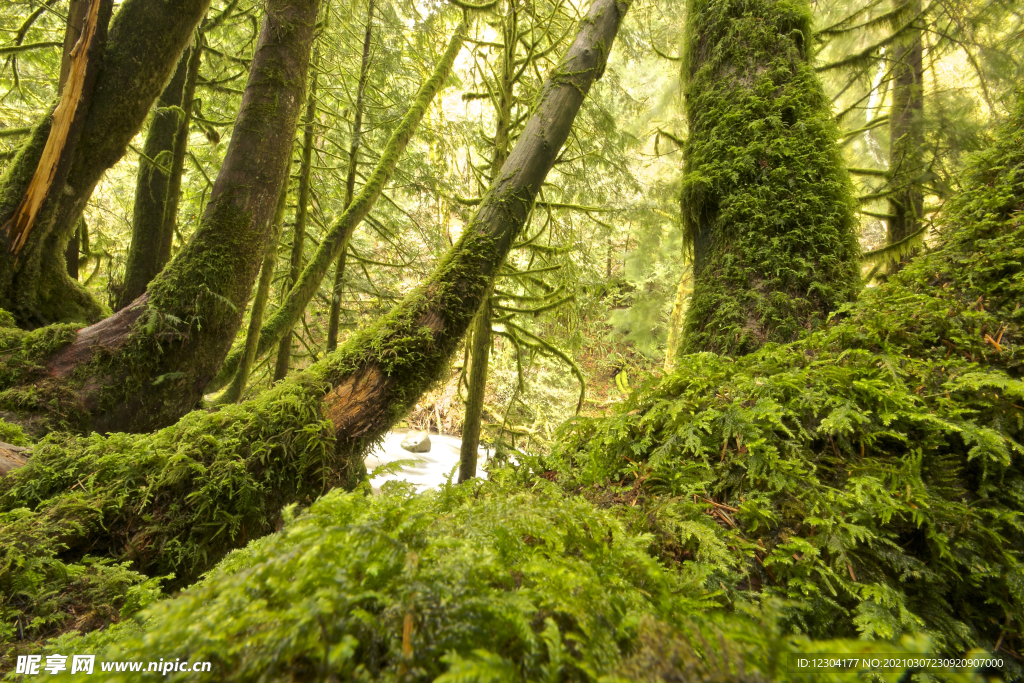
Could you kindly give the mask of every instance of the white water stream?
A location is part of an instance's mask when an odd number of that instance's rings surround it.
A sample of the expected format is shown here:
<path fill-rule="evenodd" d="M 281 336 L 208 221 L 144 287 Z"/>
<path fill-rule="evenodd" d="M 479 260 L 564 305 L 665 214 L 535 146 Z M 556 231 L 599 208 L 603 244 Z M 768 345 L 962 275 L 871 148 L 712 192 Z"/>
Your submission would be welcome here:
<path fill-rule="evenodd" d="M 448 476 L 452 473 L 452 482 L 457 481 L 461 444 L 460 437 L 448 435 L 430 434 L 431 448 L 427 453 L 414 453 L 404 450 L 401 446 L 401 442 L 408 434 L 409 430 L 397 430 L 387 434 L 383 443 L 372 451 L 364 460 L 368 472 L 372 472 L 378 466 L 396 461 L 414 459 L 418 462 L 414 465 L 406 465 L 397 472 L 376 477 L 370 481 L 375 493 L 379 493 L 381 487 L 386 481 L 401 480 L 414 484 L 418 491 L 436 488 L 445 482 Z M 481 478 L 488 477 L 483 467 L 490 454 L 488 450 L 482 447 L 479 450 L 477 476 Z"/>

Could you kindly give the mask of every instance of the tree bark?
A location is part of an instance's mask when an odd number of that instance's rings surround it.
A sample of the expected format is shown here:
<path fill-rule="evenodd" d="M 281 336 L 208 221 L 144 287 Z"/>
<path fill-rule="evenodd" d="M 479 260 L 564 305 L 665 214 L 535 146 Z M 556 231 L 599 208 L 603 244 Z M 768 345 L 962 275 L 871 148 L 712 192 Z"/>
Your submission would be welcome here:
<path fill-rule="evenodd" d="M 316 96 L 317 74 L 314 73 L 310 85 L 304 117 L 304 131 L 295 222 L 293 232 L 289 276 L 284 287 L 286 293 L 297 280 L 301 272 L 310 197 L 310 184 L 314 139 L 314 129 L 317 100 Z M 282 379 L 287 375 L 290 363 L 292 338 L 290 330 L 280 343 L 275 365 L 274 381 Z M 314 63 L 319 60 L 314 56 Z"/>
<path fill-rule="evenodd" d="M 472 336 L 471 361 L 463 431 L 460 448 L 459 483 L 476 477 L 482 417 L 488 370 L 489 355 L 492 343 L 491 334 L 491 309 L 488 295 L 478 311 L 474 322 Z"/>
<path fill-rule="evenodd" d="M 694 287 L 680 353 L 707 351 L 737 355 L 752 352 L 767 341 L 789 342 L 805 330 L 823 323 L 831 311 L 854 297 L 859 285 L 852 190 L 836 140 L 838 134 L 823 89 L 808 61 L 812 38 L 810 11 L 807 2 L 785 3 L 774 0 L 690 0 L 683 62 L 689 135 L 684 146 L 685 171 L 681 201 L 684 226 L 693 251 Z"/>
<path fill-rule="evenodd" d="M 278 344 L 282 338 L 297 324 L 319 287 L 330 266 L 346 248 L 353 231 L 369 212 L 382 193 L 385 185 L 413 134 L 426 109 L 446 80 L 461 46 L 466 26 L 464 22 L 457 30 L 447 50 L 432 75 L 421 88 L 402 121 L 392 134 L 375 169 L 359 194 L 323 238 L 313 257 L 284 301 L 261 331 L 257 357 L 262 357 Z M 206 391 L 215 391 L 226 385 L 237 369 L 241 356 L 241 349 L 235 349 L 228 357 Z"/>
<path fill-rule="evenodd" d="M 77 30 L 81 34 L 69 56 L 70 62 L 58 104 L 37 126 L 29 144 L 20 150 L 2 183 L 0 209 L 0 307 L 8 309 L 23 323 L 31 312 L 40 284 L 38 274 L 45 255 L 59 262 L 56 277 L 69 281 L 65 252 L 66 240 L 57 253 L 45 253 L 46 226 L 54 206 L 61 196 L 86 122 L 88 106 L 100 71 L 112 6 L 112 0 L 88 0 L 80 30 L 69 26 L 67 42 Z M 21 275 L 28 273 L 31 287 L 23 287 Z"/>
<path fill-rule="evenodd" d="M 273 0 L 269 1 L 233 136 L 196 234 L 135 302 L 102 322 L 79 331 L 74 343 L 54 353 L 46 366 L 52 378 L 75 387 L 80 412 L 85 415 L 84 428 L 96 431 L 148 431 L 173 422 L 193 407 L 226 354 L 242 320 L 243 312 L 266 249 L 281 187 L 291 154 L 292 140 L 302 100 L 319 0 Z"/>
<path fill-rule="evenodd" d="M 81 244 L 80 240 L 84 222 L 84 216 L 80 221 L 68 243 L 65 253 L 65 258 L 68 275 L 71 279 L 77 281 L 79 278 L 79 266 L 81 251 Z"/>
<path fill-rule="evenodd" d="M 68 17 L 62 51 L 61 69 L 58 82 L 58 96 L 62 95 L 71 67 L 72 51 L 81 36 L 84 25 L 89 4 L 86 0 L 69 0 Z M 71 279 L 77 281 L 79 277 L 80 235 L 81 228 L 79 224 L 75 230 L 65 252 L 65 258 L 68 274 Z"/>
<path fill-rule="evenodd" d="M 187 50 L 182 56 L 172 77 L 157 101 L 139 162 L 133 211 L 132 232 L 123 281 L 117 290 L 113 306 L 115 311 L 123 308 L 140 296 L 166 263 L 162 256 L 164 206 L 167 200 L 172 155 L 178 130 L 191 50 Z"/>
<path fill-rule="evenodd" d="M 69 0 L 68 15 L 62 51 L 61 69 L 58 82 L 58 95 L 61 95 L 70 72 L 72 51 L 81 36 L 90 2 L 86 0 Z"/>
<path fill-rule="evenodd" d="M 274 225 L 261 268 L 256 294 L 253 300 L 246 337 L 242 362 L 230 385 L 218 399 L 216 403 L 237 403 L 244 393 L 255 357 L 257 343 L 266 306 L 268 302 L 274 273 L 277 263 L 277 249 L 282 231 L 288 196 L 290 169 L 291 164 L 289 158 L 289 167 L 286 171 L 274 217 Z"/>
<path fill-rule="evenodd" d="M 96 70 L 95 83 L 88 98 L 81 101 L 82 127 L 62 182 L 46 195 L 30 231 L 32 241 L 20 249 L 25 255 L 16 261 L 0 258 L 0 307 L 11 310 L 21 326 L 34 326 L 61 319 L 97 319 L 105 311 L 89 293 L 66 275 L 65 249 L 85 205 L 102 174 L 122 157 L 129 141 L 141 127 L 153 103 L 169 79 L 188 40 L 209 4 L 209 0 L 171 0 L 155 3 L 144 0 L 125 0 L 111 22 L 105 49 L 89 63 Z M 35 170 L 39 165 L 45 144 L 35 136 L 21 152 L 0 184 L 0 225 L 5 224 L 21 201 Z M 50 122 L 47 115 L 35 129 L 39 135 L 48 135 Z"/>
<path fill-rule="evenodd" d="M 365 85 L 368 77 L 372 34 L 373 0 L 368 2 L 368 12 L 355 108 L 346 179 L 345 210 L 352 204 L 358 165 L 358 157 L 361 140 Z M 337 347 L 337 343 L 340 319 L 340 311 L 347 252 L 347 245 L 337 257 L 330 309 L 326 347 L 328 352 L 333 352 Z"/>
<path fill-rule="evenodd" d="M 475 320 L 470 358 L 471 363 L 460 452 L 459 483 L 476 477 L 482 414 L 487 383 L 489 355 L 492 344 L 490 293 L 489 287 Z M 504 49 L 501 54 L 501 69 L 498 84 L 498 100 L 495 107 L 496 123 L 493 154 L 490 171 L 492 179 L 499 173 L 508 156 L 508 148 L 511 132 L 511 118 L 514 99 L 513 75 L 517 41 L 519 37 L 516 0 L 511 0 L 507 14 L 502 24 Z"/>
<path fill-rule="evenodd" d="M 920 229 L 924 208 L 924 199 L 920 178 L 924 171 L 923 150 L 924 135 L 923 124 L 923 35 L 921 29 L 908 30 L 905 37 L 893 46 L 894 74 L 893 74 L 888 185 L 892 192 L 888 198 L 887 245 L 894 245 L 916 234 Z M 908 247 L 895 267 L 907 261 L 916 250 L 916 244 Z M 920 0 L 909 0 L 913 14 L 920 14 L 921 8 Z"/>
<path fill-rule="evenodd" d="M 182 113 L 178 120 L 178 127 L 175 134 L 168 182 L 160 229 L 159 259 L 162 264 L 166 264 L 171 258 L 173 242 L 177 226 L 178 207 L 180 202 L 185 159 L 188 148 L 189 136 L 198 77 L 202 59 L 204 38 L 202 27 L 197 33 L 194 46 L 187 52 L 188 58 L 187 74 L 183 91 L 181 107 Z"/>

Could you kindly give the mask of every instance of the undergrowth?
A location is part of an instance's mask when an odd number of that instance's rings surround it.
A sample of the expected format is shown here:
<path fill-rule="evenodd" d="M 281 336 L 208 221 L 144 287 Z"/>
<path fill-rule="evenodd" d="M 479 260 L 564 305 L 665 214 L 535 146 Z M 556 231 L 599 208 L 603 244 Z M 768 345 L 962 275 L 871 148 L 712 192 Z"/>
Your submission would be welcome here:
<path fill-rule="evenodd" d="M 783 681 L 799 678 L 788 673 L 790 652 L 927 652 L 928 639 L 906 639 L 897 645 L 844 641 L 816 642 L 781 630 L 776 602 L 741 606 L 725 619 L 720 612 L 699 616 L 718 605 L 719 596 L 703 587 L 698 572 L 668 570 L 647 553 L 648 536 L 633 534 L 615 510 L 603 510 L 542 480 L 525 490 L 521 481 L 444 487 L 438 492 L 416 495 L 405 485 L 390 486 L 378 498 L 332 490 L 301 515 L 289 508 L 285 529 L 233 553 L 192 589 L 108 630 L 51 641 L 45 652 L 95 652 L 105 659 L 183 659 L 213 662 L 212 677 L 222 681 L 294 681 L 298 680 L 405 681 L 671 681 L 684 671 L 690 681 Z M 106 681 L 130 681 L 132 675 L 110 674 Z M 192 674 L 171 674 L 168 680 L 184 680 Z M 881 677 L 895 683 L 902 671 Z"/>
<path fill-rule="evenodd" d="M 51 379 L 46 370 L 46 362 L 54 352 L 74 341 L 78 326 L 69 324 L 56 324 L 27 332 L 15 327 L 13 316 L 0 308 L 0 414 L 15 417 L 32 432 L 38 435 L 56 429 L 73 429 L 80 426 L 81 414 L 77 399 L 69 386 Z"/>
<path fill-rule="evenodd" d="M 712 576 L 736 598 L 752 593 L 790 599 L 788 625 L 817 637 L 837 635 L 890 640 L 912 632 L 929 633 L 944 652 L 997 647 L 1020 662 L 1024 608 L 1022 437 L 1024 433 L 1024 384 L 1021 380 L 1021 301 L 1024 296 L 1024 102 L 995 145 L 977 158 L 967 176 L 967 192 L 950 202 L 938 248 L 918 258 L 897 276 L 839 311 L 825 328 L 789 345 L 770 345 L 739 359 L 699 353 L 677 359 L 678 372 L 637 389 L 618 414 L 606 419 L 580 419 L 568 424 L 549 463 L 551 477 L 608 504 L 642 502 L 652 509 L 648 527 L 669 539 L 659 551 L 682 559 L 718 557 Z"/>
<path fill-rule="evenodd" d="M 233 549 L 277 529 L 282 506 L 295 502 L 307 503 L 340 482 L 344 467 L 335 454 L 333 426 L 321 416 L 322 386 L 307 375 L 263 393 L 259 399 L 210 413 L 192 412 L 175 425 L 151 434 L 72 435 L 54 432 L 34 445 L 29 463 L 0 480 L 0 644 L 0 654 L 69 629 L 89 630 L 112 622 L 159 594 L 159 586 L 172 590 L 189 584 Z"/>

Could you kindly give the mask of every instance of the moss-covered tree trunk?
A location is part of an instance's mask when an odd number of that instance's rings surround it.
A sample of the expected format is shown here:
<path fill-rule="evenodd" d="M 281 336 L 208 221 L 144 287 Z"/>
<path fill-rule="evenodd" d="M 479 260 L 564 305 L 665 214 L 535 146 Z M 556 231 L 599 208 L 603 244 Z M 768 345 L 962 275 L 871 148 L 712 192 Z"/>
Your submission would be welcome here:
<path fill-rule="evenodd" d="M 924 205 L 921 177 L 924 172 L 923 147 L 924 126 L 923 69 L 923 31 L 917 27 L 908 29 L 892 49 L 894 61 L 890 121 L 890 141 L 888 186 L 891 193 L 888 197 L 887 244 L 891 246 L 906 241 L 906 245 L 901 249 L 904 263 L 918 244 Z M 921 10 L 920 0 L 910 0 L 908 4 L 913 15 L 919 15 Z"/>
<path fill-rule="evenodd" d="M 113 308 L 119 310 L 133 301 L 144 292 L 147 285 L 160 271 L 166 263 L 161 252 L 164 207 L 167 200 L 171 161 L 177 134 L 190 57 L 192 53 L 191 48 L 183 54 L 171 79 L 156 103 L 138 167 L 133 211 L 132 232 L 123 281 L 117 289 Z"/>
<path fill-rule="evenodd" d="M 685 169 L 681 202 L 684 225 L 693 250 L 694 288 L 680 351 L 711 351 L 730 354 L 748 353 L 768 341 L 785 342 L 825 320 L 830 311 L 853 297 L 858 285 L 857 253 L 850 185 L 838 148 L 829 104 L 807 58 L 812 42 L 808 3 L 773 0 L 689 0 L 684 60 L 685 91 L 689 133 L 684 149 Z"/>
<path fill-rule="evenodd" d="M 306 75 L 319 0 L 272 0 L 268 4 L 234 132 L 197 232 L 135 302 L 100 323 L 78 331 L 73 343 L 50 356 L 46 365 L 48 380 L 72 391 L 69 410 L 77 411 L 79 428 L 98 431 L 147 431 L 173 422 L 195 405 L 236 335 L 271 233 L 276 205 L 287 168 L 297 119 L 304 99 Z"/>
<path fill-rule="evenodd" d="M 11 311 L 21 325 L 31 327 L 63 319 L 94 320 L 105 312 L 98 302 L 66 274 L 65 249 L 86 203 L 102 174 L 122 157 L 130 140 L 141 128 L 153 104 L 171 76 L 183 50 L 207 8 L 210 0 L 171 0 L 155 3 L 144 0 L 127 0 L 121 4 L 111 23 L 105 46 L 90 57 L 87 65 L 95 71 L 95 85 L 76 105 L 82 121 L 73 147 L 63 147 L 61 180 L 44 187 L 28 231 L 18 230 L 28 236 L 18 259 L 0 256 L 0 307 Z M 41 159 L 50 133 L 50 114 L 45 115 L 0 182 L 0 227 L 7 223 L 23 199 Z M 6 243 L 5 255 L 10 252 L 11 234 L 0 229 L 0 239 Z"/>
<path fill-rule="evenodd" d="M 372 27 L 374 3 L 370 0 L 368 4 L 367 22 L 364 34 L 364 41 L 353 121 L 346 178 L 345 203 L 346 210 L 352 204 L 358 167 L 358 159 L 361 143 L 365 87 L 368 78 L 372 37 Z M 347 242 L 337 257 L 329 315 L 326 348 L 328 352 L 334 351 L 337 347 L 341 307 L 341 299 L 343 290 L 347 251 Z"/>

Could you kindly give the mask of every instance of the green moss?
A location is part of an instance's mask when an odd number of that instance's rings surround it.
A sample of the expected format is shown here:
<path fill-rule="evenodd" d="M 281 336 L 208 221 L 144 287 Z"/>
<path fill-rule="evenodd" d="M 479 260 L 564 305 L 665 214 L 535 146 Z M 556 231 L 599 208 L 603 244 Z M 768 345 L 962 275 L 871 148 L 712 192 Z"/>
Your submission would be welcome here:
<path fill-rule="evenodd" d="M 74 341 L 77 333 L 78 325 L 62 324 L 49 326 L 28 332 L 12 327 L 0 327 L 0 390 L 0 410 L 22 423 L 33 434 L 39 436 L 53 429 L 80 429 L 83 417 L 79 400 L 71 386 L 50 377 L 45 365 L 53 353 Z"/>
<path fill-rule="evenodd" d="M 263 394 L 256 402 L 227 406 L 215 413 L 193 412 L 173 426 L 149 435 L 76 436 L 52 433 L 34 446 L 29 463 L 0 481 L 0 591 L 0 601 L 11 619 L 20 618 L 33 637 L 74 625 L 73 615 L 63 610 L 87 599 L 78 593 L 94 585 L 71 583 L 62 568 L 89 564 L 85 554 L 102 557 L 151 577 L 166 577 L 170 588 L 184 586 L 212 567 L 225 553 L 275 529 L 282 506 L 296 502 L 307 504 L 340 481 L 334 453 L 333 425 L 319 414 L 324 386 L 294 381 Z M 46 597 L 60 595 L 56 602 Z"/>
<path fill-rule="evenodd" d="M 690 0 L 683 67 L 689 135 L 684 146 L 685 170 L 681 200 L 684 226 L 694 253 L 695 284 L 680 352 L 709 351 L 746 354 L 768 341 L 787 342 L 824 322 L 830 312 L 853 297 L 859 285 L 851 187 L 836 141 L 837 133 L 828 100 L 808 60 L 810 13 L 806 2 Z"/>
<path fill-rule="evenodd" d="M 223 681 L 345 680 L 350 681 L 595 681 L 680 680 L 670 675 L 686 670 L 690 680 L 743 681 L 802 680 L 787 671 L 790 652 L 928 652 L 927 639 L 907 640 L 899 644 L 832 641 L 820 644 L 786 632 L 776 602 L 737 606 L 734 612 L 714 611 L 721 596 L 703 587 L 700 571 L 677 572 L 658 563 L 647 552 L 648 537 L 632 531 L 618 509 L 602 509 L 540 480 L 528 492 L 508 469 L 495 482 L 445 487 L 435 493 L 416 495 L 400 484 L 375 497 L 333 491 L 302 514 L 287 510 L 285 529 L 231 554 L 196 586 L 174 599 L 160 602 L 132 621 L 82 637 L 70 635 L 47 644 L 44 652 L 95 652 L 101 660 L 151 660 L 155 651 L 166 660 L 211 661 L 213 677 Z M 129 674 L 110 674 L 108 681 L 130 680 Z M 171 674 L 173 681 L 195 674 Z"/>
<path fill-rule="evenodd" d="M 652 530 L 683 530 L 663 545 L 663 552 L 706 565 L 710 582 L 720 581 L 736 594 L 750 592 L 793 599 L 790 624 L 813 635 L 845 635 L 892 640 L 907 632 L 929 632 L 947 652 L 1020 642 L 1024 610 L 1021 518 L 1024 511 L 1024 382 L 1020 381 L 1024 243 L 1024 101 L 994 147 L 975 160 L 964 186 L 972 189 L 949 203 L 939 247 L 842 310 L 827 326 L 789 345 L 770 344 L 738 360 L 706 353 L 679 357 L 679 371 L 636 392 L 616 417 L 570 423 L 551 465 L 562 471 L 566 486 L 596 486 L 614 501 L 644 500 L 653 517 L 664 514 L 669 523 L 650 522 Z M 742 572 L 699 556 L 728 545 Z M 695 522 L 715 519 L 714 534 L 696 535 Z"/>
<path fill-rule="evenodd" d="M 16 446 L 29 446 L 31 442 L 19 425 L 12 424 L 0 418 L 0 441 Z"/>

